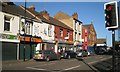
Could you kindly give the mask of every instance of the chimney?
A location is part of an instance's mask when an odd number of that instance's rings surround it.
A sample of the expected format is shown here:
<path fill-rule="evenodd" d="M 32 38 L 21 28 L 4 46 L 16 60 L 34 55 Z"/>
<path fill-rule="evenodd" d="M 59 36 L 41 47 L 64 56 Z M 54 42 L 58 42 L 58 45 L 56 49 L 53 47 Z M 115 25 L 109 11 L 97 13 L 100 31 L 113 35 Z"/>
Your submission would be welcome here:
<path fill-rule="evenodd" d="M 30 8 L 28 9 L 34 10 L 35 10 L 35 9 L 34 5 L 32 5 L 28 7 Z"/>
<path fill-rule="evenodd" d="M 47 11 L 45 10 L 41 12 L 40 12 L 45 19 L 49 20 L 50 17 Z"/>
<path fill-rule="evenodd" d="M 79 14 L 76 13 L 72 14 L 72 16 L 73 18 L 78 19 L 78 15 Z"/>

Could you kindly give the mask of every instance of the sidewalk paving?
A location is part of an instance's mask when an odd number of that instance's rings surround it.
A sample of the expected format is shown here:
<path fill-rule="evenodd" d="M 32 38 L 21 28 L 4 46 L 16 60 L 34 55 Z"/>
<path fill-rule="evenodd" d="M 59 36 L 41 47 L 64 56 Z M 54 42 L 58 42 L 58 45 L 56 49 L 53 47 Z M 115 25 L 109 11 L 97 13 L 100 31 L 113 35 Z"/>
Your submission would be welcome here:
<path fill-rule="evenodd" d="M 16 63 L 19 64 L 21 63 L 35 61 L 32 59 L 28 60 L 24 60 L 26 61 L 20 60 L 12 60 L 2 61 L 2 65 L 4 66 L 5 65 L 16 64 Z"/>
<path fill-rule="evenodd" d="M 107 72 L 105 71 L 110 72 L 112 72 L 112 58 L 107 60 L 106 60 L 98 62 L 98 63 L 93 64 L 94 67 L 98 69 L 98 70 L 102 72 Z M 116 65 L 115 63 L 116 66 L 115 67 L 115 72 L 120 72 L 120 58 L 117 63 L 116 61 Z"/>

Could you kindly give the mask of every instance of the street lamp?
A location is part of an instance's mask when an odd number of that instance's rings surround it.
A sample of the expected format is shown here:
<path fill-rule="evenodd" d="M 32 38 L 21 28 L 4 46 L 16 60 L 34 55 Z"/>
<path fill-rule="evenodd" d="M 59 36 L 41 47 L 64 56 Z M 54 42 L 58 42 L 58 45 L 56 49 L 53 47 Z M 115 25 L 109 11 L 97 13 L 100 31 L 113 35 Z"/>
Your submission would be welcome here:
<path fill-rule="evenodd" d="M 24 14 L 25 18 L 24 29 L 24 43 L 23 56 L 23 61 L 25 61 L 25 30 L 26 18 L 26 0 L 25 1 L 25 10 Z"/>

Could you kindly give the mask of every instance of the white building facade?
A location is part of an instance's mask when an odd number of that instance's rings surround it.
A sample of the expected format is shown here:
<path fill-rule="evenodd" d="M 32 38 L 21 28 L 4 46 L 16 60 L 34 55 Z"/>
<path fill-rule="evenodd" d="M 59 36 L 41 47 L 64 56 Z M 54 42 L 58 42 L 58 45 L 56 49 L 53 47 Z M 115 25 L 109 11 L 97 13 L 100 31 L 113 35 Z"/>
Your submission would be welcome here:
<path fill-rule="evenodd" d="M 2 44 L 2 60 L 9 60 L 7 59 L 11 60 L 14 59 L 18 59 L 19 53 L 19 46 L 20 40 L 18 40 L 19 26 L 19 17 L 11 14 L 5 13 L 1 11 L 0 14 L 0 41 Z"/>

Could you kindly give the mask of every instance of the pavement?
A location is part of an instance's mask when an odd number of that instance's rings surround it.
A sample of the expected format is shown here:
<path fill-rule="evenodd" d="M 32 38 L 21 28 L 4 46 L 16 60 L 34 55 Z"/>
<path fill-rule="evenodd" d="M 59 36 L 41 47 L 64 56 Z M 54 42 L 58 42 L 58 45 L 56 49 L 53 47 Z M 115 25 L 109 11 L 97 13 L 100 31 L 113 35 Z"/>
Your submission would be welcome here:
<path fill-rule="evenodd" d="M 2 65 L 3 65 L 16 64 L 17 63 L 18 64 L 26 62 L 35 61 L 32 59 L 28 60 L 24 60 L 26 61 L 20 60 L 12 60 L 2 61 Z"/>

